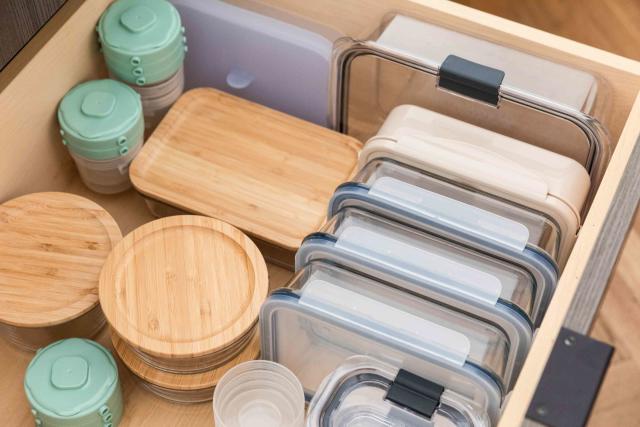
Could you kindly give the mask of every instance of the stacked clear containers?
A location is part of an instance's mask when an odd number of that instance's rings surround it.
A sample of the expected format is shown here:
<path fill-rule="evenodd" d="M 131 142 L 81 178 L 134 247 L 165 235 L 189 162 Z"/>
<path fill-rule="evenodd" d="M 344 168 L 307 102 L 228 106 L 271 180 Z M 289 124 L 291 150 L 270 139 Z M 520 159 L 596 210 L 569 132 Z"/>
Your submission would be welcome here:
<path fill-rule="evenodd" d="M 262 356 L 283 364 L 299 376 L 311 402 L 307 426 L 358 425 L 487 425 L 496 423 L 500 408 L 525 359 L 536 327 L 541 323 L 561 272 L 570 254 L 585 213 L 607 163 L 610 149 L 605 131 L 598 122 L 607 106 L 606 84 L 588 73 L 405 16 L 390 16 L 369 40 L 341 39 L 336 56 L 336 93 L 334 119 L 339 130 L 368 141 L 359 157 L 359 174 L 336 190 L 329 207 L 329 219 L 323 229 L 306 238 L 296 256 L 297 273 L 288 288 L 275 292 L 262 308 Z"/>
<path fill-rule="evenodd" d="M 102 15 L 97 27 L 100 44 L 111 76 L 128 84 L 141 95 L 145 121 L 145 135 L 150 134 L 168 110 L 184 91 L 184 75 L 183 64 L 187 47 L 179 13 L 172 4 L 165 0 L 117 0 Z"/>
<path fill-rule="evenodd" d="M 350 356 L 365 354 L 434 382 L 472 401 L 495 422 L 506 390 L 511 350 L 509 338 L 499 327 L 410 292 L 402 291 L 403 281 L 384 282 L 339 267 L 325 261 L 312 261 L 294 277 L 288 288 L 275 291 L 263 305 L 260 316 L 262 343 L 262 357 L 283 364 L 298 376 L 309 398 L 317 392 L 324 377 L 332 372 Z"/>

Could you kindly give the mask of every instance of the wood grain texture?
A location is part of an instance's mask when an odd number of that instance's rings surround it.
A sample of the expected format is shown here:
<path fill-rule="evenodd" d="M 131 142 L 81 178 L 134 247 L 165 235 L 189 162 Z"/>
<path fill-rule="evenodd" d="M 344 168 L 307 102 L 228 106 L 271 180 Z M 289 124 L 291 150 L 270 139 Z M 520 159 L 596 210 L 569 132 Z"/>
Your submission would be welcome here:
<path fill-rule="evenodd" d="M 260 307 L 268 293 L 268 274 L 264 259 L 253 242 L 236 228 L 216 219 L 196 216 L 173 216 L 148 223 L 130 233 L 113 250 L 105 262 L 100 278 L 100 302 L 109 323 L 128 344 L 147 354 L 163 358 L 192 360 L 199 357 L 206 357 L 223 350 L 245 335 L 256 323 Z"/>
<path fill-rule="evenodd" d="M 640 321 L 638 284 L 640 280 L 637 258 L 640 253 L 640 218 L 636 215 L 591 330 L 591 336 L 614 345 L 616 350 L 591 416 L 589 427 L 608 427 L 612 425 L 623 427 L 637 426 L 640 415 L 640 407 L 637 403 L 640 390 L 637 386 L 640 375 L 640 359 L 637 355 L 640 348 L 640 330 L 637 325 Z M 561 2 L 554 0 L 521 0 L 517 2 L 506 0 L 461 0 L 462 3 L 532 26 L 640 61 L 640 27 L 636 24 L 640 18 L 640 3 L 633 0 L 615 0 L 604 2 L 596 0 L 583 0 L 578 7 L 576 2 Z M 606 257 L 620 244 L 619 228 L 624 228 L 624 224 L 620 224 L 636 206 L 635 194 L 638 188 L 638 173 L 628 170 L 629 178 L 626 188 L 631 197 L 619 197 L 613 202 L 621 207 L 620 214 L 612 214 L 611 221 L 618 223 L 616 227 L 608 228 L 605 234 L 612 237 L 601 242 L 594 253 L 593 265 L 589 264 L 586 268 L 592 272 L 586 275 L 585 280 L 592 283 L 600 283 L 605 280 L 610 266 Z M 598 304 L 601 288 L 592 286 L 582 299 L 572 302 L 572 311 L 577 314 L 568 318 L 573 328 L 580 328 L 589 323 L 589 318 Z"/>
<path fill-rule="evenodd" d="M 104 69 L 95 41 L 94 24 L 109 0 L 68 0 L 68 3 L 0 75 L 0 126 L 3 130 L 0 147 L 12 151 L 12 156 L 0 156 L 0 200 L 29 192 L 48 190 L 67 190 L 88 194 L 79 182 L 73 165 L 60 145 L 55 122 L 55 109 L 58 101 L 68 88 L 83 80 L 105 76 Z M 456 28 L 533 53 L 537 53 L 596 73 L 611 82 L 612 104 L 610 117 L 605 124 L 609 127 L 613 141 L 617 141 L 626 122 L 640 86 L 640 65 L 633 61 L 569 40 L 442 0 L 363 0 L 308 2 L 296 0 L 232 0 L 237 3 L 261 6 L 276 13 L 278 8 L 287 8 L 287 14 L 311 20 L 351 36 L 370 34 L 389 11 L 405 10 L 417 17 Z M 211 425 L 211 405 L 182 406 L 169 403 L 152 395 L 138 385 L 124 369 L 122 374 L 126 408 L 123 426 L 188 425 Z M 0 400 L 7 425 L 33 425 L 22 393 L 16 393 L 21 387 L 22 376 L 29 358 L 7 346 L 0 353 L 0 363 L 10 372 L 0 384 L 0 396 L 9 398 Z M 128 230 L 150 219 L 140 197 L 130 192 L 115 197 L 91 196 L 105 205 L 123 228 Z M 608 405 L 615 400 L 633 403 L 624 393 L 610 393 Z M 629 309 L 624 313 L 617 313 L 618 317 L 626 315 L 634 306 L 625 293 L 620 297 Z M 622 390 L 624 371 L 619 371 L 613 390 Z M 564 279 L 563 286 L 579 279 L 580 273 L 575 271 Z M 548 338 L 534 342 L 534 349 L 550 346 Z M 516 425 L 524 412 L 516 411 L 510 425 Z M 630 326 L 627 330 L 631 346 L 635 339 Z M 538 381 L 535 368 L 527 381 Z M 614 188 L 605 185 L 600 192 L 615 192 Z M 280 278 L 288 276 L 287 272 L 275 268 Z M 628 150 L 621 150 L 622 158 L 631 154 Z M 609 27 L 613 33 L 620 28 L 615 25 Z M 580 7 L 571 12 L 578 14 L 584 9 Z M 542 14 L 540 20 L 548 19 L 548 15 Z M 588 251 L 589 241 L 582 248 Z M 621 14 L 625 8 L 616 7 Z M 44 72 L 48 79 L 41 79 Z"/>
<path fill-rule="evenodd" d="M 137 356 L 116 334 L 112 334 L 112 343 L 118 355 L 124 364 L 137 376 L 154 385 L 165 388 L 181 391 L 186 391 L 211 390 L 211 394 L 215 386 L 228 370 L 241 363 L 248 361 L 257 359 L 260 352 L 260 341 L 259 334 L 255 333 L 240 352 L 233 358 L 224 364 L 211 370 L 198 373 L 184 374 L 167 372 L 152 367 L 140 360 Z"/>
<path fill-rule="evenodd" d="M 182 96 L 165 117 L 133 162 L 130 171 L 135 188 L 145 195 L 188 212 L 215 217 L 234 225 L 255 237 L 292 251 L 296 250 L 305 236 L 319 229 L 326 215 L 326 207 L 335 188 L 350 177 L 356 168 L 357 157 L 361 144 L 355 139 L 214 89 L 195 89 Z"/>
<path fill-rule="evenodd" d="M 14 56 L 51 17 L 64 4 L 65 0 L 4 0 L 0 2 L 0 71 Z"/>
<path fill-rule="evenodd" d="M 90 200 L 72 194 L 50 192 L 32 194 L 13 199 L 0 205 L 0 321 L 14 326 L 31 328 L 58 325 L 76 318 L 86 313 L 98 304 L 98 280 L 101 268 L 109 253 L 122 237 L 115 220 L 102 208 Z"/>

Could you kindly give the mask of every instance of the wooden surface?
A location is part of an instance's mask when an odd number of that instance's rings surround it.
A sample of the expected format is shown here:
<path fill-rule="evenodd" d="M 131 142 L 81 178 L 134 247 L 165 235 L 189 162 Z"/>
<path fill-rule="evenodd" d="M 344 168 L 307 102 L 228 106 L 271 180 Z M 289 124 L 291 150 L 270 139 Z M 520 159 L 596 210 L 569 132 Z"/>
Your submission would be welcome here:
<path fill-rule="evenodd" d="M 591 331 L 591 336 L 614 345 L 616 350 L 591 416 L 589 427 L 628 427 L 637 426 L 640 418 L 640 407 L 637 403 L 637 398 L 640 394 L 640 330 L 640 293 L 637 288 L 640 281 L 640 268 L 637 260 L 640 253 L 640 219 L 637 215 Z M 640 28 L 637 24 L 640 19 L 640 3 L 634 0 L 614 0 L 603 2 L 598 0 L 572 1 L 540 0 L 464 0 L 463 3 L 501 16 L 635 59 L 640 61 Z M 596 257 L 593 266 L 587 266 L 591 280 L 601 280 L 608 267 L 602 264 L 602 257 Z M 615 250 L 619 242 L 615 233 L 607 232 L 612 237 L 599 246 L 600 253 L 604 254 Z M 589 300 L 575 301 L 572 306 L 593 307 L 593 300 L 598 298 L 597 294 L 591 293 L 586 296 Z M 573 327 L 579 328 L 590 314 L 580 310 L 581 315 L 570 320 Z M 616 202 L 625 210 L 635 210 L 634 200 L 623 199 Z M 637 191 L 639 173 L 630 184 Z M 624 215 L 610 218 L 615 222 L 623 221 Z"/>
<path fill-rule="evenodd" d="M 105 262 L 100 278 L 100 303 L 109 323 L 128 344 L 152 356 L 180 359 L 205 357 L 226 349 L 244 336 L 256 323 L 260 307 L 268 293 L 268 275 L 264 259 L 253 242 L 239 230 L 216 219 L 197 216 L 172 216 L 145 224 L 128 235 L 115 247 Z"/>
<path fill-rule="evenodd" d="M 2 0 L 0 3 L 0 71 L 13 57 L 49 19 L 58 10 L 65 0 Z"/>
<path fill-rule="evenodd" d="M 78 81 L 105 76 L 104 69 L 95 41 L 94 24 L 109 0 L 69 0 L 61 12 L 18 56 L 0 75 L 0 126 L 3 130 L 0 148 L 12 151 L 12 156 L 0 156 L 0 200 L 35 191 L 68 189 L 84 195 L 88 191 L 79 183 L 73 165 L 59 143 L 54 109 L 61 96 Z M 391 10 L 405 10 L 417 17 L 463 29 L 467 32 L 584 68 L 597 73 L 611 82 L 612 106 L 607 124 L 614 142 L 618 140 L 640 87 L 640 65 L 636 62 L 568 40 L 441 0 L 364 0 L 304 2 L 297 0 L 232 0 L 244 4 L 259 4 L 265 11 L 284 6 L 291 13 L 352 36 L 370 34 L 378 25 L 384 15 Z M 189 406 L 173 405 L 154 397 L 133 382 L 123 370 L 126 408 L 124 425 L 211 425 L 211 405 Z M 0 353 L 0 363 L 16 375 L 6 375 L 0 386 L 0 396 L 10 398 L 0 400 L 8 425 L 31 425 L 32 421 L 25 404 L 23 394 L 14 392 L 21 388 L 22 373 L 29 358 L 8 348 Z M 506 410 L 515 405 L 504 425 L 516 425 L 525 413 L 521 402 L 528 402 L 527 391 L 537 379 L 546 360 L 545 349 L 549 348 L 559 326 L 554 320 L 545 328 L 542 339 L 536 339 L 533 348 L 537 355 L 530 371 L 518 384 L 519 398 L 510 400 Z M 131 192 L 115 197 L 91 196 L 101 201 L 118 220 L 123 229 L 129 229 L 149 218 L 140 199 Z M 564 277 L 561 285 L 570 288 L 565 294 L 571 294 L 572 286 L 579 279 L 581 272 L 573 269 L 571 274 Z M 613 177 L 600 191 L 613 194 L 617 187 Z M 598 230 L 606 216 L 592 216 L 592 230 Z M 595 240 L 584 239 L 581 251 L 588 253 Z M 630 150 L 620 150 L 618 166 L 630 155 Z M 568 306 L 563 303 L 554 307 L 561 309 Z M 549 19 L 549 15 L 542 14 L 540 20 Z M 624 13 L 624 9 L 618 8 L 618 13 Z M 45 72 L 48 79 L 40 78 Z M 633 348 L 626 354 L 633 355 Z"/>
<path fill-rule="evenodd" d="M 293 251 L 297 249 L 305 236 L 319 229 L 326 215 L 326 207 L 335 188 L 350 177 L 356 167 L 357 157 L 361 144 L 355 139 L 222 92 L 212 89 L 195 89 L 182 96 L 159 125 L 132 164 L 130 171 L 133 184 L 143 194 L 186 211 L 214 217 L 230 223 L 259 239 Z"/>
<path fill-rule="evenodd" d="M 156 369 L 141 361 L 135 354 L 116 334 L 112 334 L 112 343 L 118 355 L 124 364 L 137 376 L 152 384 L 162 387 L 174 390 L 183 390 L 188 391 L 206 389 L 210 389 L 213 393 L 213 388 L 228 370 L 244 362 L 257 359 L 260 352 L 260 339 L 258 333 L 252 335 L 245 348 L 234 357 L 226 363 L 211 370 L 198 373 L 186 374 L 172 373 Z"/>
<path fill-rule="evenodd" d="M 0 321 L 19 327 L 38 327 L 58 325 L 83 315 L 98 305 L 98 280 L 101 268 L 109 253 L 122 237 L 115 220 L 102 208 L 90 200 L 70 194 L 49 192 L 32 194 L 7 201 L 0 206 Z"/>

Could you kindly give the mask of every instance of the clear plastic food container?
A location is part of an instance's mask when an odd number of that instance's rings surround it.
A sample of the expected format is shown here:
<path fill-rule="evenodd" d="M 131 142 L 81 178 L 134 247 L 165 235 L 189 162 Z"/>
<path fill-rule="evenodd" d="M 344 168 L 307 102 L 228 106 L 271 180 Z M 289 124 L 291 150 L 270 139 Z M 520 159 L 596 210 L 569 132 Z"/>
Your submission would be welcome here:
<path fill-rule="evenodd" d="M 529 350 L 533 332 L 532 315 L 535 306 L 539 304 L 540 297 L 529 274 L 517 266 L 435 236 L 355 208 L 346 208 L 332 218 L 322 231 L 309 236 L 303 243 L 296 257 L 296 266 L 298 270 L 312 261 L 321 260 L 380 279 L 471 316 L 476 317 L 501 329 L 508 338 L 511 348 L 505 372 L 505 384 L 508 390 L 519 371 Z"/>
<path fill-rule="evenodd" d="M 589 176 L 583 167 L 574 160 L 558 154 L 420 107 L 406 105 L 395 108 L 385 121 L 378 134 L 367 142 L 359 158 L 360 169 L 376 158 L 390 158 L 479 191 L 484 192 L 543 213 L 557 223 L 560 233 L 558 264 L 563 267 L 573 246 L 581 221 L 581 211 L 589 189 Z"/>
<path fill-rule="evenodd" d="M 306 427 L 357 427 L 361 426 L 380 427 L 398 426 L 409 427 L 487 427 L 491 425 L 486 414 L 475 402 L 437 384 L 394 366 L 366 356 L 354 356 L 348 359 L 325 379 L 309 405 Z"/>
<path fill-rule="evenodd" d="M 387 158 L 379 158 L 370 162 L 349 182 L 339 186 L 329 204 L 329 219 L 348 207 L 356 207 L 456 242 L 466 247 L 471 247 L 505 262 L 510 262 L 520 266 L 527 271 L 533 281 L 536 295 L 532 317 L 536 325 L 540 323 L 556 285 L 559 270 L 555 261 L 559 253 L 560 233 L 558 225 L 550 218 L 541 213 L 442 178 Z"/>
<path fill-rule="evenodd" d="M 185 58 L 186 88 L 212 87 L 261 104 L 323 126 L 330 126 L 330 89 L 332 62 L 333 42 L 321 34 L 278 18 L 265 15 L 218 0 L 171 0 L 179 12 L 185 26 L 191 54 Z"/>
<path fill-rule="evenodd" d="M 287 288 L 275 291 L 262 306 L 260 317 L 262 343 L 261 354 L 263 358 L 285 365 L 300 379 L 308 399 L 316 393 L 323 378 L 334 370 L 350 356 L 364 354 L 405 369 L 471 399 L 495 422 L 505 391 L 505 382 L 511 345 L 506 335 L 499 327 L 450 309 L 417 295 L 397 289 L 393 284 L 379 281 L 345 270 L 326 262 L 314 261 L 296 274 Z"/>
<path fill-rule="evenodd" d="M 380 27 L 367 36 L 356 39 L 342 39 L 336 57 L 337 87 L 335 117 L 339 129 L 364 140 L 372 137 L 390 112 L 399 105 L 410 104 L 419 106 L 555 152 L 573 159 L 586 168 L 592 178 L 591 199 L 601 179 L 612 149 L 606 130 L 600 125 L 610 110 L 611 97 L 607 82 L 598 76 L 562 63 L 557 59 L 551 60 L 487 40 L 470 29 L 468 34 L 408 16 L 390 14 L 382 20 Z"/>

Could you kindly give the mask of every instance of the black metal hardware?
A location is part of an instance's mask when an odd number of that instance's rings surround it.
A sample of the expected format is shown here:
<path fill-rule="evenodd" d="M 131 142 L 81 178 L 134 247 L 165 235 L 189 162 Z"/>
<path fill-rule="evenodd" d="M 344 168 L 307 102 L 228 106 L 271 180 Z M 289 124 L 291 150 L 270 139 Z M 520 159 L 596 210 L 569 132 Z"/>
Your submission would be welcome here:
<path fill-rule="evenodd" d="M 564 327 L 558 336 L 527 413 L 527 418 L 550 427 L 583 427 L 587 422 L 614 350 L 612 346 L 575 332 Z"/>
<path fill-rule="evenodd" d="M 505 76 L 503 71 L 479 64 L 454 55 L 449 55 L 442 64 L 439 71 L 439 86 L 443 88 L 486 103 L 497 105 L 499 98 L 499 89 Z"/>
<path fill-rule="evenodd" d="M 387 392 L 385 399 L 430 419 L 440 403 L 440 398 L 444 390 L 444 387 L 404 370 L 400 370 Z"/>

